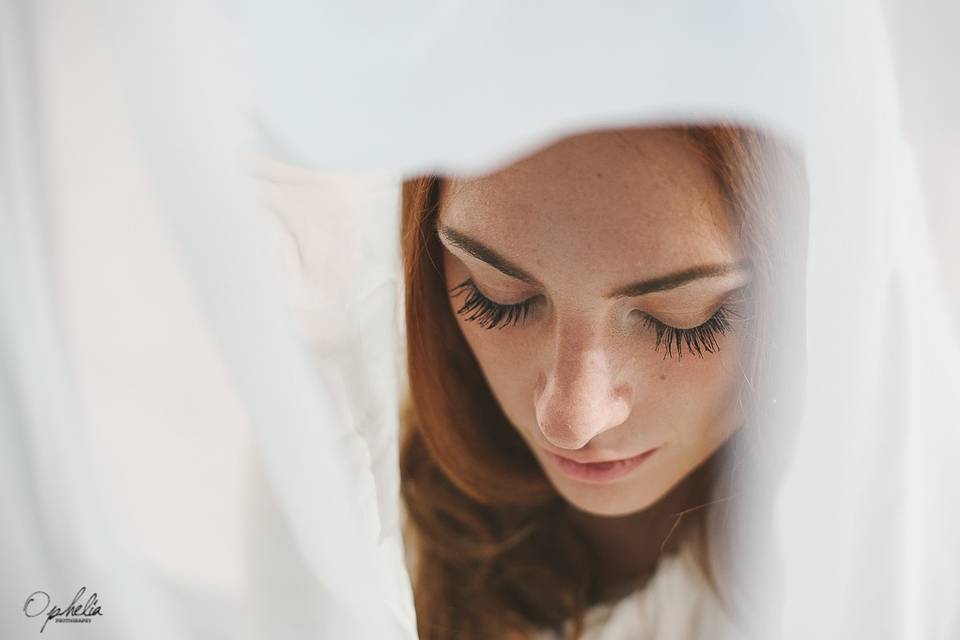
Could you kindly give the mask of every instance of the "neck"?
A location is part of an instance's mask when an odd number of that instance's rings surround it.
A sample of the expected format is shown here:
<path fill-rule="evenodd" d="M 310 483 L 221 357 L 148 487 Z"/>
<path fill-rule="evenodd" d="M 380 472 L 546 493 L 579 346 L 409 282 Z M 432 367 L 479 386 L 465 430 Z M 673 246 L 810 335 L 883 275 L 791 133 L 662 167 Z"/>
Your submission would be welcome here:
<path fill-rule="evenodd" d="M 661 555 L 676 550 L 692 525 L 703 514 L 699 508 L 708 502 L 711 483 L 712 458 L 691 473 L 654 504 L 640 511 L 622 516 L 597 516 L 569 506 L 568 516 L 573 524 L 584 534 L 593 546 L 599 561 L 598 574 L 600 590 L 599 599 L 604 600 L 622 596 L 646 583 L 653 574 Z"/>

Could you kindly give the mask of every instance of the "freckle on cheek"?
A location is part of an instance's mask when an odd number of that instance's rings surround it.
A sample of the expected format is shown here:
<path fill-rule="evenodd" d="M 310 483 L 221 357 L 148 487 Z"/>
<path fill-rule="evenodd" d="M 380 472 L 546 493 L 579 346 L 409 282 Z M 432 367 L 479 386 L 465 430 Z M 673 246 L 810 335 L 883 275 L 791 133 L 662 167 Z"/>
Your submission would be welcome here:
<path fill-rule="evenodd" d="M 659 378 L 661 381 L 666 380 L 666 376 L 665 374 L 661 374 L 660 373 Z"/>

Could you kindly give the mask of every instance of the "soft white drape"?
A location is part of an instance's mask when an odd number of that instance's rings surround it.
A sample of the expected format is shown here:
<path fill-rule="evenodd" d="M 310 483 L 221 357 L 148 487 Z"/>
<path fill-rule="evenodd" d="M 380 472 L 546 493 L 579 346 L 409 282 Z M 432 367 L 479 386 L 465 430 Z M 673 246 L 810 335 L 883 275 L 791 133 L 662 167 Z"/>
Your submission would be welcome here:
<path fill-rule="evenodd" d="M 732 117 L 774 129 L 804 151 L 811 191 L 805 320 L 807 331 L 806 404 L 778 501 L 776 541 L 785 565 L 784 602 L 773 633 L 785 637 L 953 638 L 960 634 L 960 472 L 952 460 L 960 450 L 960 321 L 950 301 L 958 267 L 949 215 L 960 203 L 939 176 L 951 159 L 941 141 L 959 139 L 956 116 L 918 105 L 913 81 L 922 69 L 929 100 L 957 104 L 949 45 L 928 47 L 954 9 L 932 4 L 717 2 L 577 4 L 411 2 L 401 3 L 22 2 L 3 0 L 0 4 L 0 500 L 4 522 L 0 550 L 0 636 L 29 638 L 43 623 L 21 611 L 30 593 L 41 590 L 66 607 L 81 586 L 97 593 L 104 613 L 87 625 L 49 623 L 44 633 L 108 638 L 237 637 L 413 638 L 415 623 L 398 527 L 396 405 L 403 388 L 397 236 L 400 176 L 425 170 L 482 171 L 560 135 L 593 127 Z"/>

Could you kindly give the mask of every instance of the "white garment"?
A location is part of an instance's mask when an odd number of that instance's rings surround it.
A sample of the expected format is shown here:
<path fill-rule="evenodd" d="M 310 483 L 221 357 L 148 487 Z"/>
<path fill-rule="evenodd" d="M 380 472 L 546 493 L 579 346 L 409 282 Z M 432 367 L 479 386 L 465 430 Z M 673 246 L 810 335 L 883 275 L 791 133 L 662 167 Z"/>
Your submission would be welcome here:
<path fill-rule="evenodd" d="M 721 638 L 727 640 L 746 637 L 727 613 L 704 578 L 689 544 L 684 544 L 678 551 L 662 557 L 654 575 L 645 586 L 614 602 L 596 605 L 587 612 L 582 640 L 715 640 Z M 562 640 L 558 633 L 544 631 L 537 636 L 537 640 Z"/>

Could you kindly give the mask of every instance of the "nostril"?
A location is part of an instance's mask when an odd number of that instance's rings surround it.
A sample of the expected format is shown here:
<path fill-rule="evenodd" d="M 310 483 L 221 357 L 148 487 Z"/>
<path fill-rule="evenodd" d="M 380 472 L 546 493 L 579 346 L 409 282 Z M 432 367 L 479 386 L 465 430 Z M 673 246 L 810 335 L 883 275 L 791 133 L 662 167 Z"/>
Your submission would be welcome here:
<path fill-rule="evenodd" d="M 551 445 L 565 449 L 578 449 L 583 447 L 599 434 L 626 422 L 630 412 L 629 391 L 624 385 L 612 391 L 607 384 L 562 388 L 555 384 L 545 384 L 535 403 L 535 415 L 542 435 Z"/>
<path fill-rule="evenodd" d="M 582 428 L 578 428 L 568 422 L 547 420 L 541 419 L 538 415 L 538 423 L 542 434 L 545 440 L 552 445 L 558 448 L 571 450 L 580 449 L 588 443 L 592 437 L 592 430 Z"/>
<path fill-rule="evenodd" d="M 538 425 L 543 436 L 551 445 L 565 449 L 574 449 L 585 444 L 583 430 L 575 427 L 577 418 L 568 402 L 560 393 L 547 388 L 539 397 L 536 403 L 535 412 Z"/>
<path fill-rule="evenodd" d="M 589 443 L 593 436 L 583 436 L 588 430 L 561 427 L 559 428 L 545 427 L 541 426 L 541 432 L 545 440 L 551 445 L 559 449 L 570 450 L 576 450 L 581 449 Z"/>
<path fill-rule="evenodd" d="M 568 330 L 558 337 L 556 351 L 552 360 L 539 372 L 533 398 L 537 422 L 544 438 L 556 447 L 567 449 L 581 448 L 601 433 L 624 423 L 628 418 L 632 401 L 632 386 L 623 382 L 627 373 L 614 350 L 599 342 L 597 336 Z"/>

